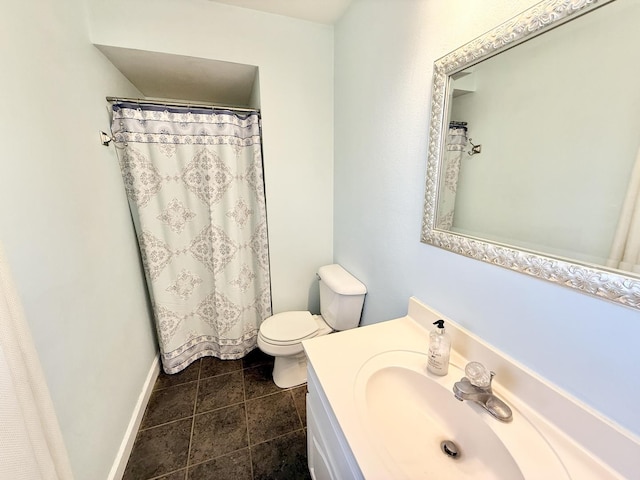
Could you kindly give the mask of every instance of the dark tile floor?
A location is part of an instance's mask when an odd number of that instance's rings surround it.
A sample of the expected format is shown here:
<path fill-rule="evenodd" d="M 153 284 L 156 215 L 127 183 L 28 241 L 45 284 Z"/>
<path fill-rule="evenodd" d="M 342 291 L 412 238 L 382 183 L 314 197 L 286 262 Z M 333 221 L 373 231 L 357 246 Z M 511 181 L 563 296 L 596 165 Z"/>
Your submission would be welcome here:
<path fill-rule="evenodd" d="M 160 374 L 156 382 L 122 480 L 254 480 L 271 479 L 294 480 L 311 479 L 307 467 L 306 444 L 306 412 L 305 405 L 306 385 L 284 390 L 277 387 L 272 380 L 273 359 L 257 349 L 241 360 L 225 361 L 210 357 L 199 360 L 177 375 Z"/>

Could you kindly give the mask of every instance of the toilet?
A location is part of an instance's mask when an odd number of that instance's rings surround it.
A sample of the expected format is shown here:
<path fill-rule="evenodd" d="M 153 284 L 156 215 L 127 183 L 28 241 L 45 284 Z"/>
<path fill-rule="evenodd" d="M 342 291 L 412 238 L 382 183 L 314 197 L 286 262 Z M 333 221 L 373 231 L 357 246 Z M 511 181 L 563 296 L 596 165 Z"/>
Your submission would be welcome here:
<path fill-rule="evenodd" d="M 307 311 L 289 311 L 276 314 L 264 320 L 260 326 L 257 343 L 259 348 L 265 353 L 275 357 L 273 376 L 275 384 L 284 389 L 305 383 L 307 379 L 307 361 L 302 345 L 303 340 L 357 327 L 360 321 L 366 290 L 365 286 L 337 263 L 320 267 L 318 271 L 321 315 L 313 315 Z"/>

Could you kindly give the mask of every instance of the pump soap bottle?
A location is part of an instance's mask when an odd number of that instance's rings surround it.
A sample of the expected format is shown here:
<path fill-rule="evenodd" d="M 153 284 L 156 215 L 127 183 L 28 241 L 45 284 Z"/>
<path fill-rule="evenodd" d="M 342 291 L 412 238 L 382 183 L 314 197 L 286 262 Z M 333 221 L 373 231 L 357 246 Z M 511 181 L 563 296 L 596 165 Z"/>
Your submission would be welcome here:
<path fill-rule="evenodd" d="M 430 339 L 428 355 L 427 370 L 436 375 L 445 376 L 448 372 L 451 344 L 450 336 L 445 331 L 444 324 L 444 320 L 440 319 L 433 323 L 433 324 L 438 326 L 430 333 Z"/>

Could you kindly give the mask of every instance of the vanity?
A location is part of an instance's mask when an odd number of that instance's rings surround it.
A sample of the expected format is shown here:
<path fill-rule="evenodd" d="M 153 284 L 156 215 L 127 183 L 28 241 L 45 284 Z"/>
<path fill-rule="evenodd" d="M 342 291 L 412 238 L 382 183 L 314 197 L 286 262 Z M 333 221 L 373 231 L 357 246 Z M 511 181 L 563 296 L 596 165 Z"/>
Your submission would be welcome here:
<path fill-rule="evenodd" d="M 626 87 L 629 78 L 636 78 L 637 63 L 628 58 L 629 45 L 636 45 L 640 4 L 632 0 L 544 0 L 434 62 L 424 209 L 421 241 L 425 244 L 560 285 L 631 308 L 640 309 L 640 234 L 640 215 L 629 214 L 640 198 L 639 110 L 640 92 Z M 407 316 L 302 342 L 308 359 L 307 434 L 309 469 L 314 480 L 379 479 L 554 479 L 592 480 L 640 478 L 640 439 L 563 391 L 416 298 L 410 298 Z M 492 392 L 512 409 L 512 421 L 502 423 L 471 400 L 472 389 L 454 395 L 454 385 L 463 378 L 466 364 L 477 361 L 495 373 Z M 439 377 L 426 372 L 429 335 L 437 319 L 444 319 L 453 347 L 448 375 Z M 589 360 L 573 358 L 569 350 L 564 361 L 587 363 L 573 368 L 589 368 Z M 628 394 L 625 406 L 633 413 L 638 399 Z"/>
<path fill-rule="evenodd" d="M 465 329 L 415 298 L 410 298 L 407 316 L 372 325 L 304 341 L 303 346 L 308 358 L 307 435 L 309 469 L 314 480 L 463 478 L 590 480 L 637 478 L 640 471 L 640 441 L 495 349 Z M 513 421 L 500 422 L 474 403 L 455 399 L 452 386 L 464 376 L 464 366 L 470 361 L 478 361 L 494 372 L 493 392 L 513 409 Z M 439 377 L 426 372 L 429 333 L 437 319 L 443 319 L 452 340 L 451 364 L 447 375 Z"/>

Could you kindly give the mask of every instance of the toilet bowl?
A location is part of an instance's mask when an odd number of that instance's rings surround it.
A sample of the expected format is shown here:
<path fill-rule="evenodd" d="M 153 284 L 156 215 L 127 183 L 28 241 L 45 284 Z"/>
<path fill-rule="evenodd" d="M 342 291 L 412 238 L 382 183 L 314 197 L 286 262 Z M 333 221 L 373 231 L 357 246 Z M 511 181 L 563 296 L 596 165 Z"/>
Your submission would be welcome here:
<path fill-rule="evenodd" d="M 265 320 L 261 325 L 258 337 L 258 347 L 265 353 L 275 357 L 273 379 L 277 386 L 284 388 L 288 388 L 302 384 L 306 381 L 306 356 L 303 350 L 302 341 L 311 338 L 327 334 L 333 331 L 320 315 L 313 315 L 307 311 L 290 311 L 274 315 Z"/>
<path fill-rule="evenodd" d="M 264 320 L 260 327 L 257 342 L 260 349 L 265 353 L 275 357 L 273 377 L 275 384 L 282 388 L 288 388 L 305 383 L 307 378 L 306 363 L 306 356 L 303 350 L 302 341 L 333 332 L 358 327 L 366 292 L 366 287 L 342 267 L 337 264 L 320 267 L 318 271 L 320 296 L 320 315 L 313 315 L 307 311 L 289 311 L 276 314 Z"/>

